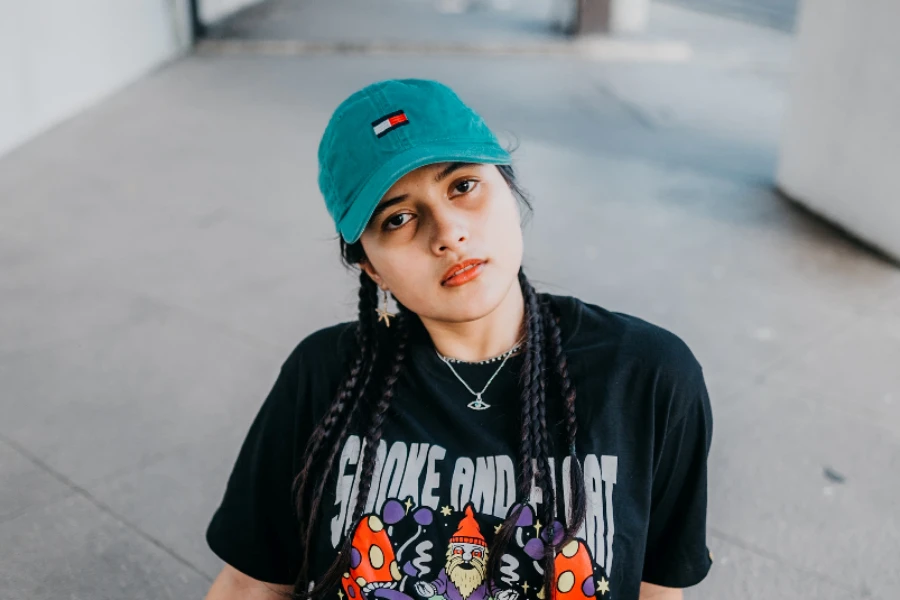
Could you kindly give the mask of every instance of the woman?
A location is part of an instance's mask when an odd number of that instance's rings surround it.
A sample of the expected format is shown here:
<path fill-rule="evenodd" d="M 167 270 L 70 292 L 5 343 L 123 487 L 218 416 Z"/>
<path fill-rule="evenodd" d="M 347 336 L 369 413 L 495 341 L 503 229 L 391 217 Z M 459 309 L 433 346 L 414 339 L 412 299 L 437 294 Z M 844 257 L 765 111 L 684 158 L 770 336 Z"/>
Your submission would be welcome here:
<path fill-rule="evenodd" d="M 713 423 L 701 369 L 684 342 L 656 326 L 570 298 L 536 293 L 521 269 L 523 250 L 519 202 L 531 209 L 517 187 L 508 154 L 480 118 L 444 85 L 425 80 L 393 80 L 372 84 L 343 101 L 332 117 L 321 141 L 319 184 L 340 236 L 344 261 L 359 268 L 359 321 L 322 329 L 302 341 L 283 366 L 242 447 L 223 500 L 207 531 L 208 544 L 227 563 L 208 594 L 210 599 L 299 597 L 347 600 L 473 600 L 682 598 L 680 589 L 700 582 L 712 564 L 705 544 L 706 464 Z M 390 313 L 388 293 L 396 300 L 397 314 Z"/>

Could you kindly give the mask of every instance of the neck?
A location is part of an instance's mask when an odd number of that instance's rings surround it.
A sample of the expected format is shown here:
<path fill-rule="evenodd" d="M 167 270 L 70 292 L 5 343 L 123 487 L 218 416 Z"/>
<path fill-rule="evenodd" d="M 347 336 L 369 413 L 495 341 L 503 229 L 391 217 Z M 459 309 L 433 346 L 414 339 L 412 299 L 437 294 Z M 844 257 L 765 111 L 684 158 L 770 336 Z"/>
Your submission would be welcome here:
<path fill-rule="evenodd" d="M 524 300 L 517 278 L 504 298 L 496 308 L 484 317 L 471 321 L 454 323 L 424 319 L 422 321 L 435 347 L 442 355 L 469 362 L 483 361 L 506 352 L 520 340 L 523 334 Z"/>

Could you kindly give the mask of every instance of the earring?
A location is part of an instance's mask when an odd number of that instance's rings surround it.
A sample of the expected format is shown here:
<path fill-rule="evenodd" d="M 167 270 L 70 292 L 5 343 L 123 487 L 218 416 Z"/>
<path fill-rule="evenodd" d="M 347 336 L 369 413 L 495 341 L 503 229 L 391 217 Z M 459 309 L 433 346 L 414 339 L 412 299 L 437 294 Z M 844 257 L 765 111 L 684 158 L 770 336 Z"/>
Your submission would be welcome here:
<path fill-rule="evenodd" d="M 388 307 L 388 294 L 387 290 L 382 289 L 383 297 L 383 305 L 379 306 L 376 310 L 378 315 L 378 322 L 384 321 L 386 326 L 386 327 L 390 327 L 390 318 L 395 317 L 395 313 L 389 312 Z"/>

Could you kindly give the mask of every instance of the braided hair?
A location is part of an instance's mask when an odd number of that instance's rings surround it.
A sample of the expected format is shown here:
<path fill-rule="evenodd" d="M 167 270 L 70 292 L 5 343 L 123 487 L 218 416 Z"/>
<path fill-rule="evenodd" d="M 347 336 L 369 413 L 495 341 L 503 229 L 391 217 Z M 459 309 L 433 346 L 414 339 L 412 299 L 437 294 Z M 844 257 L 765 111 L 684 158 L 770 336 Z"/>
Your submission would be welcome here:
<path fill-rule="evenodd" d="M 343 573 L 348 572 L 353 531 L 362 517 L 369 498 L 385 416 L 391 405 L 395 385 L 406 358 L 410 329 L 416 316 L 399 302 L 396 324 L 389 329 L 379 326 L 375 317 L 378 288 L 368 275 L 360 271 L 359 318 L 355 325 L 355 342 L 346 372 L 327 411 L 315 428 L 308 442 L 300 471 L 294 481 L 297 514 L 300 519 L 300 539 L 303 550 L 300 568 L 292 597 L 304 600 L 318 600 L 338 587 Z M 495 535 L 489 551 L 486 580 L 491 595 L 504 552 L 514 535 L 517 521 L 524 507 L 528 504 L 534 483 L 538 484 L 544 494 L 539 518 L 545 525 L 545 550 L 540 562 L 544 573 L 544 589 L 551 589 L 554 581 L 553 563 L 556 552 L 572 539 L 584 522 L 586 509 L 583 474 L 576 456 L 575 390 L 569 376 L 556 307 L 545 297 L 539 296 L 521 269 L 518 277 L 525 304 L 524 328 L 525 332 L 524 358 L 519 377 L 521 398 L 521 435 L 515 505 Z M 314 534 L 327 477 L 358 416 L 368 425 L 363 444 L 360 483 L 352 510 L 351 527 L 333 564 L 313 584 L 311 574 Z M 562 525 L 555 520 L 556 495 L 553 483 L 553 440 L 548 429 L 547 416 L 548 397 L 562 403 L 565 420 L 565 444 L 570 465 L 568 481 L 569 512 Z M 361 243 L 347 244 L 341 239 L 341 257 L 347 266 L 358 265 L 365 257 Z M 531 205 L 517 183 L 512 168 L 497 166 L 512 191 L 530 213 Z"/>

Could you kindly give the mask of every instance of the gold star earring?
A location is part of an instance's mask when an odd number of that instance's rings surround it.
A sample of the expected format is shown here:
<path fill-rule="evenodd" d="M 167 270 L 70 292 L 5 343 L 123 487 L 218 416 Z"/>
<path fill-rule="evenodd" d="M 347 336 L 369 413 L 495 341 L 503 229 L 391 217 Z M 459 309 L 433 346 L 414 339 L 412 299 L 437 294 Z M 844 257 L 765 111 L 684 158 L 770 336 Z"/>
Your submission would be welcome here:
<path fill-rule="evenodd" d="M 379 306 L 376 310 L 378 315 L 378 322 L 384 321 L 386 326 L 386 327 L 390 327 L 390 318 L 395 317 L 395 313 L 389 312 L 388 307 L 388 294 L 387 290 L 382 289 L 383 297 L 383 304 Z"/>

